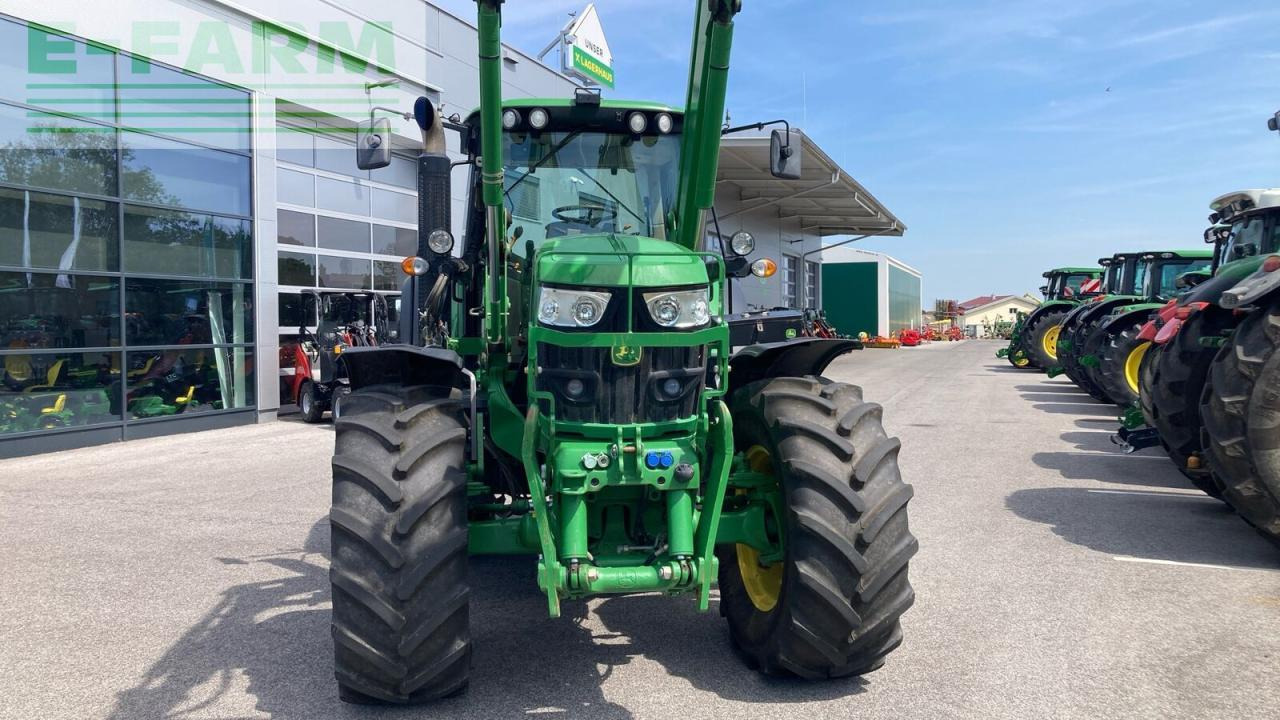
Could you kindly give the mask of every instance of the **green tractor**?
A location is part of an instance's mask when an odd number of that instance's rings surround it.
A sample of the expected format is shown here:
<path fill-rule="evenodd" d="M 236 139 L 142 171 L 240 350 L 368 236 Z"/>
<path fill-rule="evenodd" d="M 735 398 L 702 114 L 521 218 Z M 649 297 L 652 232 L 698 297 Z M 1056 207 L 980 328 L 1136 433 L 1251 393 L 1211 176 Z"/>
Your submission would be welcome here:
<path fill-rule="evenodd" d="M 1201 336 L 1200 344 L 1212 353 L 1199 400 L 1199 415 L 1203 425 L 1201 439 L 1209 468 L 1227 503 L 1272 542 L 1280 546 L 1280 189 L 1243 191 L 1221 196 L 1212 203 L 1213 221 L 1231 226 L 1222 248 L 1217 273 L 1190 293 L 1184 306 L 1191 311 L 1178 335 Z M 1169 357 L 1158 366 L 1173 365 L 1183 356 L 1174 353 L 1170 343 Z M 1193 327 L 1198 316 L 1203 331 Z"/>
<path fill-rule="evenodd" d="M 864 401 L 860 388 L 821 376 L 829 361 L 857 346 L 850 340 L 810 338 L 732 348 L 724 307 L 728 278 L 768 274 L 772 261 L 748 262 L 750 237 L 733 238 L 734 258 L 699 251 L 712 205 L 736 0 L 699 1 L 685 110 L 650 103 L 610 101 L 583 89 L 571 99 L 502 99 L 501 0 L 478 0 L 480 108 L 460 123 L 448 122 L 422 97 L 414 108 L 424 141 L 418 164 L 420 215 L 418 256 L 406 258 L 398 345 L 353 348 L 342 354 L 352 390 L 336 423 L 332 511 L 332 628 L 339 695 L 348 702 L 409 704 L 457 694 L 468 686 L 471 659 L 469 554 L 525 554 L 552 618 L 565 600 L 644 592 L 686 597 L 707 611 L 714 587 L 732 639 L 749 664 L 766 673 L 818 679 L 875 671 L 902 640 L 900 617 L 914 601 L 906 569 L 917 547 L 906 518 L 912 490 L 897 470 L 898 441 L 884 433 L 881 406 Z M 454 252 L 445 129 L 458 130 L 471 177 L 464 238 Z M 774 131 L 771 163 L 775 176 L 792 178 L 800 160 L 786 131 Z M 379 167 L 383 157 L 363 153 L 364 166 Z"/>
<path fill-rule="evenodd" d="M 1021 368 L 1048 370 L 1056 365 L 1058 340 L 1063 320 L 1073 307 L 1100 292 L 1103 269 L 1099 268 L 1064 267 L 1050 270 L 1043 274 L 1047 281 L 1040 289 L 1046 301 L 1024 318 L 1020 314 L 1012 333 L 1009 346 L 997 352 L 997 357 L 1006 357 L 1013 366 Z"/>
<path fill-rule="evenodd" d="M 1132 270 L 1128 275 L 1133 284 L 1124 283 L 1125 287 L 1116 295 L 1087 305 L 1078 316 L 1073 334 L 1074 354 L 1080 385 L 1098 399 L 1127 408 L 1135 405 L 1139 398 L 1139 368 L 1151 341 L 1138 337 L 1152 312 L 1180 293 L 1179 279 L 1188 273 L 1206 271 L 1213 262 L 1213 252 L 1208 250 L 1181 250 L 1177 251 L 1149 251 L 1126 259 Z"/>
<path fill-rule="evenodd" d="M 1088 302 L 1078 304 L 1064 318 L 1058 335 L 1057 348 L 1057 365 L 1048 369 L 1046 374 L 1051 378 L 1064 374 L 1076 384 L 1097 399 L 1102 399 L 1101 391 L 1090 382 L 1079 362 L 1078 350 L 1083 344 L 1085 338 L 1080 332 L 1083 325 L 1081 319 L 1099 303 L 1104 303 L 1118 297 L 1132 297 L 1138 284 L 1137 279 L 1139 253 L 1117 253 L 1111 257 L 1100 258 L 1098 262 L 1103 269 L 1100 288 L 1101 294 L 1094 297 Z"/>

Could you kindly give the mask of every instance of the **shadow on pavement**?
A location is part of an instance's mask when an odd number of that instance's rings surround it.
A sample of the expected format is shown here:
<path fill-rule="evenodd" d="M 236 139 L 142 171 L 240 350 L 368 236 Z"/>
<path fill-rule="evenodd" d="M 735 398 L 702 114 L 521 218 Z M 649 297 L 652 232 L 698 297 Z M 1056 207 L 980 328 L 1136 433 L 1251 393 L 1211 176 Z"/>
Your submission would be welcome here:
<path fill-rule="evenodd" d="M 1065 395 L 1079 395 L 1089 397 L 1086 392 L 1073 384 L 1064 384 L 1060 382 L 1053 382 L 1047 380 L 1039 384 L 1031 385 L 1017 385 L 1014 389 L 1020 392 L 1048 392 L 1057 393 Z"/>
<path fill-rule="evenodd" d="M 1006 498 L 1006 506 L 1020 517 L 1052 526 L 1053 532 L 1069 542 L 1108 554 L 1143 558 L 1241 567 L 1275 569 L 1280 567 L 1273 548 L 1243 523 L 1221 503 L 1206 496 L 1155 491 L 1113 492 L 1074 488 L 1042 488 L 1015 491 Z"/>
<path fill-rule="evenodd" d="M 1191 485 L 1168 460 L 1152 454 L 1125 455 L 1115 448 L 1113 453 L 1101 452 L 1037 452 L 1032 455 L 1033 462 L 1039 467 L 1058 471 L 1065 479 L 1088 480 L 1115 485 L 1178 489 L 1194 489 Z"/>
<path fill-rule="evenodd" d="M 474 646 L 472 684 L 464 696 L 417 708 L 359 707 L 339 702 L 332 667 L 328 573 L 329 525 L 326 517 L 313 525 L 302 548 L 254 558 L 217 558 L 226 565 L 252 567 L 259 577 L 262 563 L 282 572 L 284 577 L 236 585 L 151 666 L 138 686 L 120 693 L 110 719 L 246 716 L 253 711 L 286 720 L 329 718 L 499 718 L 549 715 L 572 718 L 631 718 L 630 711 L 605 699 L 602 685 L 618 667 L 641 655 L 662 664 L 670 674 L 723 697 L 745 701 L 787 703 L 839 697 L 862 692 L 865 684 L 860 678 L 817 683 L 767 679 L 744 665 L 732 650 L 725 624 L 714 610 L 698 614 L 690 598 L 668 598 L 656 595 L 609 598 L 595 609 L 606 629 L 602 632 L 586 625 L 586 602 L 564 602 L 560 619 L 547 618 L 546 597 L 536 590 L 531 557 L 473 557 L 471 622 Z"/>
<path fill-rule="evenodd" d="M 1044 412 L 1056 414 L 1084 414 L 1096 417 L 1116 418 L 1119 414 L 1114 406 L 1101 404 L 1096 402 L 1039 402 L 1037 398 L 1028 398 L 1034 402 L 1033 407 Z"/>

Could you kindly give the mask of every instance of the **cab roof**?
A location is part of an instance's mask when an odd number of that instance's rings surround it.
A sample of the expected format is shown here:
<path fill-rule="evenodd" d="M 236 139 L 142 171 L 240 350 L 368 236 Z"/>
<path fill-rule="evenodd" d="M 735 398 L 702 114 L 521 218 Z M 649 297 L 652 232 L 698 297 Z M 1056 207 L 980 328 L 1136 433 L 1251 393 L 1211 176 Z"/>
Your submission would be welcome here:
<path fill-rule="evenodd" d="M 683 109 L 656 102 L 639 100 L 605 99 L 601 98 L 598 104 L 600 108 L 623 110 L 639 110 L 649 112 L 665 112 L 675 115 L 683 116 Z M 565 108 L 584 105 L 575 98 L 503 98 L 502 108 Z M 479 112 L 478 107 L 471 110 L 471 116 Z"/>
<path fill-rule="evenodd" d="M 1049 270 L 1043 273 L 1043 277 L 1049 277 L 1053 275 L 1066 274 L 1087 274 L 1100 275 L 1104 271 L 1099 267 L 1062 267 Z"/>
<path fill-rule="evenodd" d="M 1251 189 L 1232 192 L 1219 196 L 1210 203 L 1210 208 L 1219 218 L 1212 221 L 1227 220 L 1236 215 L 1247 212 L 1275 208 L 1280 208 L 1280 189 Z"/>

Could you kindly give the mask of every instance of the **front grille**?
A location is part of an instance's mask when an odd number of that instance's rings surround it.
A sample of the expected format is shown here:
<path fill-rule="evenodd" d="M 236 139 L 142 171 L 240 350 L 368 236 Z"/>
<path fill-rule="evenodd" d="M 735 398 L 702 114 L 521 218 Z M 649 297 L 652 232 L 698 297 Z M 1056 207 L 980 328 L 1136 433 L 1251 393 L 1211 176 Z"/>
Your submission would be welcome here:
<path fill-rule="evenodd" d="M 620 366 L 613 363 L 611 348 L 570 348 L 539 342 L 536 389 L 551 393 L 556 400 L 555 415 L 557 420 L 574 422 L 616 424 L 668 421 L 695 415 L 706 377 L 706 347 L 644 347 L 637 365 Z M 682 386 L 674 399 L 663 392 L 663 384 L 673 377 Z M 574 379 L 582 381 L 583 391 L 576 399 L 569 394 L 570 383 Z"/>

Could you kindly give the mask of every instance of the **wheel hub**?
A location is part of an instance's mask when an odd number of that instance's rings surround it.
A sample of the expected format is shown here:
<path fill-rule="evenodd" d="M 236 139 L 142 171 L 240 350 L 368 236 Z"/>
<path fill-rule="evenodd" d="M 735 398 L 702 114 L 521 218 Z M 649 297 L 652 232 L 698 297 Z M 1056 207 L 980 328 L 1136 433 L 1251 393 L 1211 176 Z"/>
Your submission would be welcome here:
<path fill-rule="evenodd" d="M 1058 358 L 1057 346 L 1058 340 L 1061 330 L 1061 325 L 1055 325 L 1047 330 L 1042 338 L 1042 348 L 1047 356 L 1055 360 Z"/>
<path fill-rule="evenodd" d="M 1143 358 L 1152 345 L 1151 341 L 1147 341 L 1140 344 L 1133 349 L 1126 358 L 1124 366 L 1124 376 L 1127 384 L 1131 391 L 1135 393 L 1140 393 L 1140 369 Z"/>
<path fill-rule="evenodd" d="M 761 612 L 769 612 L 777 605 L 781 590 L 783 575 L 783 564 L 779 562 L 766 566 L 761 565 L 759 551 L 749 545 L 737 544 L 736 551 L 738 566 L 744 587 L 753 605 Z M 751 447 L 746 454 L 747 465 L 754 472 L 767 475 L 773 475 L 773 467 L 770 453 L 764 447 L 757 445 Z"/>

